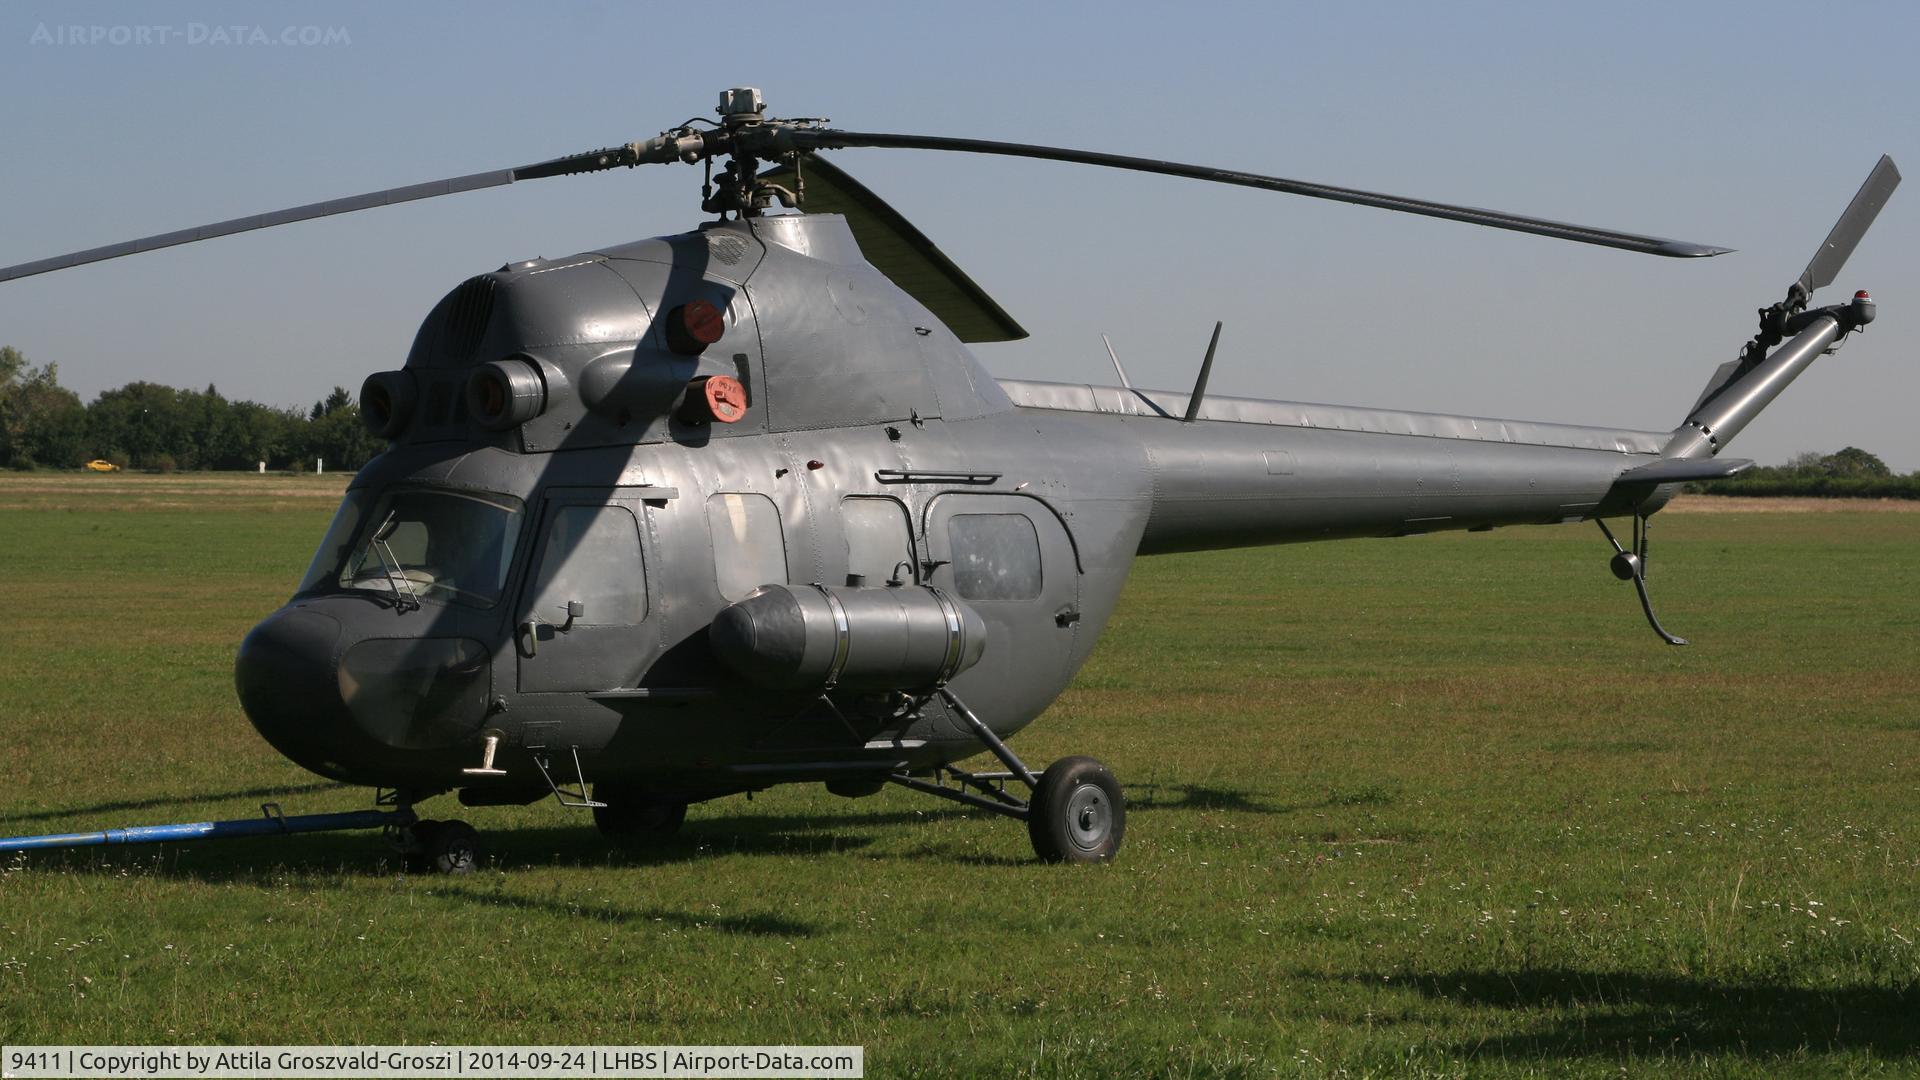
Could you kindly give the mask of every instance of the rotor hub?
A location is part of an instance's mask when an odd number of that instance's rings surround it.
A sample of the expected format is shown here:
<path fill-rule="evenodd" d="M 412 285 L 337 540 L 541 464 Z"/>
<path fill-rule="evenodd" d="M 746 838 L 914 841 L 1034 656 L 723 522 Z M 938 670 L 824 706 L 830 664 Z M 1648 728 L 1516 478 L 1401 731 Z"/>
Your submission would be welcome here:
<path fill-rule="evenodd" d="M 764 117 L 765 104 L 760 91 L 752 87 L 736 87 L 722 91 L 719 95 L 719 104 L 716 111 L 721 118 L 722 125 L 731 128 L 760 123 Z"/>

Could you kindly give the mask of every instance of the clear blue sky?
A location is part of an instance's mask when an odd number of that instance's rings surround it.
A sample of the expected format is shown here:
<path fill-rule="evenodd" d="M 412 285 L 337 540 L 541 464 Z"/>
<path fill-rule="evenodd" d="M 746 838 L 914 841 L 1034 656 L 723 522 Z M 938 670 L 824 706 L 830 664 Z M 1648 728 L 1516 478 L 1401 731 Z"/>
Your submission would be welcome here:
<path fill-rule="evenodd" d="M 1739 253 L 1700 263 L 1663 260 L 1266 193 L 1052 164 L 869 150 L 835 158 L 906 213 L 1034 333 L 1029 341 L 979 349 L 1000 376 L 1112 381 L 1099 336 L 1109 332 L 1137 383 L 1185 387 L 1216 318 L 1227 324 L 1213 386 L 1225 393 L 1666 429 L 1750 333 L 1754 309 L 1781 297 L 1881 151 L 1920 175 L 1920 5 L 1420 4 L 622 4 L 127 5 L 24 3 L 0 7 L 1 264 L 339 195 L 528 162 L 646 136 L 710 109 L 720 88 L 759 85 L 776 115 L 829 116 L 845 127 L 1001 138 L 1175 158 L 1721 244 Z M 696 169 L 661 168 L 532 183 L 251 234 L 0 286 L 0 335 L 87 396 L 138 377 L 294 405 L 399 363 L 426 308 L 462 278 L 509 261 L 686 229 L 698 220 Z M 1920 469 L 1915 321 L 1920 315 L 1920 178 L 1901 189 L 1825 302 L 1867 286 L 1881 303 L 1881 321 L 1802 379 L 1734 445 L 1762 462 L 1856 443 L 1904 470 Z M 296 29 L 295 44 L 221 43 L 217 28 Z M 334 44 L 298 45 L 300 27 L 335 31 Z M 154 44 L 112 43 L 146 25 Z"/>

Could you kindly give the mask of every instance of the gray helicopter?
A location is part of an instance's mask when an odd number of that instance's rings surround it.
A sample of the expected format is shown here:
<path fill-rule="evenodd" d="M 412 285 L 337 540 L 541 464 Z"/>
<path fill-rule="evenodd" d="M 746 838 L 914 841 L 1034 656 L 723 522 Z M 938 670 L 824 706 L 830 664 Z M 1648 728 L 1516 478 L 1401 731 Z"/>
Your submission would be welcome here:
<path fill-rule="evenodd" d="M 555 796 L 619 842 L 672 833 L 692 802 L 803 781 L 855 798 L 894 784 L 1024 821 L 1045 861 L 1104 862 L 1122 845 L 1126 807 L 1115 775 L 1092 757 L 1066 757 L 1036 773 L 1006 745 L 1067 687 L 1111 616 L 1134 558 L 1147 553 L 1595 520 L 1656 633 L 1671 644 L 1646 594 L 1647 521 L 1684 482 L 1731 475 L 1751 463 L 1717 455 L 1804 368 L 1875 316 L 1869 296 L 1815 309 L 1811 293 L 1832 281 L 1900 178 L 1883 157 L 1813 260 L 1738 357 L 1719 368 L 1677 429 L 1659 433 L 1208 395 L 1218 325 L 1190 392 L 993 379 L 966 344 L 1026 337 L 1023 329 L 907 220 L 819 153 L 845 147 L 893 147 L 1043 158 L 1275 190 L 1668 257 L 1710 257 L 1726 249 L 1213 168 L 1039 146 L 838 130 L 821 121 L 769 119 L 755 89 L 721 93 L 718 115 L 621 147 L 244 218 L 0 270 L 0 281 L 279 224 L 533 179 L 656 163 L 704 163 L 703 209 L 715 219 L 683 234 L 507 265 L 463 282 L 428 313 L 403 367 L 366 378 L 361 415 L 391 446 L 357 474 L 291 600 L 250 632 L 236 656 L 237 693 L 251 722 L 280 753 L 321 776 L 373 788 L 405 853 L 444 871 L 471 869 L 480 839 L 465 822 L 420 820 L 413 805 L 454 790 L 464 806 L 520 805 Z M 1630 519 L 1624 544 L 1601 519 Z M 984 749 L 997 766 L 960 768 Z"/>

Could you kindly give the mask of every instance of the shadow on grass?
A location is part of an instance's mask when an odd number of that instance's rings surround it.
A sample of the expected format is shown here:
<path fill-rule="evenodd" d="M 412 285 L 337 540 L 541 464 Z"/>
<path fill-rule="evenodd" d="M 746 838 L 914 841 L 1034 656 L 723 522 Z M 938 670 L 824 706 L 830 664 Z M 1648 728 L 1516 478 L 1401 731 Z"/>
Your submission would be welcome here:
<path fill-rule="evenodd" d="M 432 890 L 435 895 L 455 898 L 488 907 L 582 919 L 614 925 L 663 924 L 689 930 L 716 930 L 724 933 L 786 938 L 807 937 L 817 932 L 813 925 L 796 920 L 765 913 L 733 916 L 662 909 L 632 909 L 603 905 L 575 904 L 471 887 L 450 878 L 437 882 Z"/>
<path fill-rule="evenodd" d="M 1456 1047 L 1456 1054 L 1498 1059 L 1705 1054 L 1782 1055 L 1803 1051 L 1864 1051 L 1880 1057 L 1920 1057 L 1920 981 L 1887 986 L 1849 985 L 1823 988 L 1632 973 L 1546 969 L 1514 972 L 1464 971 L 1429 974 L 1383 984 L 1375 977 L 1349 977 L 1352 981 L 1410 989 L 1425 997 L 1469 1006 L 1552 1011 L 1529 1031 Z"/>
<path fill-rule="evenodd" d="M 210 883 L 273 884 L 294 875 L 375 878 L 403 873 L 403 860 L 379 832 L 359 831 L 131 845 L 101 845 L 24 853 L 32 865 L 51 872 L 118 874 L 125 872 Z M 482 830 L 482 845 L 487 867 L 509 872 L 552 867 L 641 867 L 692 862 L 738 854 L 761 856 L 806 856 L 860 850 L 874 839 L 854 832 L 797 832 L 765 827 L 714 832 L 703 822 L 675 835 L 627 845 L 612 844 L 586 822 L 576 827 Z"/>
<path fill-rule="evenodd" d="M 737 834 L 842 832 L 900 825 L 924 825 L 945 820 L 994 821 L 1000 816 L 989 811 L 969 809 L 928 798 L 925 810 L 863 811 L 858 808 L 850 808 L 843 812 L 774 815 L 730 814 L 689 818 L 689 828 L 713 834 Z"/>
<path fill-rule="evenodd" d="M 1331 792 L 1324 798 L 1310 803 L 1271 805 L 1244 791 L 1204 784 L 1147 782 L 1127 787 L 1127 807 L 1128 811 L 1200 810 L 1272 815 L 1281 815 L 1350 806 L 1388 805 L 1394 801 L 1394 795 L 1373 787 Z"/>
<path fill-rule="evenodd" d="M 10 812 L 0 813 L 0 832 L 5 832 L 11 823 L 49 820 L 91 814 L 100 814 L 222 802 L 232 800 L 301 795 L 333 790 L 349 786 L 339 782 L 323 781 L 306 784 L 287 786 L 269 786 L 185 796 L 158 796 L 142 799 L 107 802 L 86 806 L 61 808 L 23 813 Z M 67 830 L 74 831 L 124 827 L 125 823 L 117 822 Z"/>
<path fill-rule="evenodd" d="M 1022 828 L 992 813 L 929 800 L 922 808 L 789 814 L 730 813 L 692 818 L 682 833 L 630 845 L 611 845 L 582 813 L 567 826 L 489 830 L 483 812 L 476 818 L 491 865 L 509 871 L 551 866 L 643 866 L 684 863 L 726 855 L 816 855 L 859 850 L 872 844 L 883 829 L 959 820 L 981 828 Z M 39 867 L 70 872 L 118 874 L 129 871 L 187 880 L 262 885 L 294 875 L 386 876 L 401 872 L 402 860 L 377 832 L 357 831 L 144 845 L 106 845 L 34 852 L 31 861 Z M 1239 790 L 1205 784 L 1147 782 L 1129 789 L 1129 811 L 1193 810 L 1278 815 L 1374 801 L 1334 793 L 1312 804 L 1272 805 Z M 204 802 L 317 792 L 343 786 L 327 781 L 298 787 L 268 787 L 213 793 L 195 798 L 127 801 L 16 817 L 19 821 Z M 1022 866 L 1032 860 L 923 845 L 899 857 L 981 866 Z M 448 804 L 436 814 L 422 806 L 422 817 L 452 817 L 461 810 Z"/>
<path fill-rule="evenodd" d="M 639 847 L 612 847 L 589 826 L 584 828 L 521 829 L 484 834 L 487 859 L 478 877 L 407 874 L 403 861 L 377 833 L 317 834 L 181 844 L 103 846 L 26 852 L 36 871 L 108 877 L 148 877 L 205 884 L 247 886 L 261 889 L 340 886 L 348 882 L 409 877 L 427 894 L 505 908 L 620 925 L 662 923 L 685 929 L 710 929 L 728 933 L 794 937 L 815 934 L 814 925 L 775 914 L 725 915 L 665 908 L 629 908 L 529 897 L 508 891 L 517 873 L 558 866 L 611 870 L 700 861 L 740 853 L 756 855 L 802 855 L 859 849 L 871 841 L 865 837 L 770 832 L 718 836 L 693 830 Z M 490 880 L 501 884 L 492 891 L 482 884 Z"/>

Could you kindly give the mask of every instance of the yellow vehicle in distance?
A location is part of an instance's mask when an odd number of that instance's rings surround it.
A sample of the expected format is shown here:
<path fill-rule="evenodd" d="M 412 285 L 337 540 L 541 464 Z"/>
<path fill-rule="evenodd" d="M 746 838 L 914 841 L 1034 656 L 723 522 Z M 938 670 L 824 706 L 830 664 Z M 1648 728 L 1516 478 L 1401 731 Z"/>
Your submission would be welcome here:
<path fill-rule="evenodd" d="M 84 467 L 88 470 L 103 473 L 119 471 L 119 466 L 109 461 L 102 459 L 96 459 L 86 463 Z"/>

